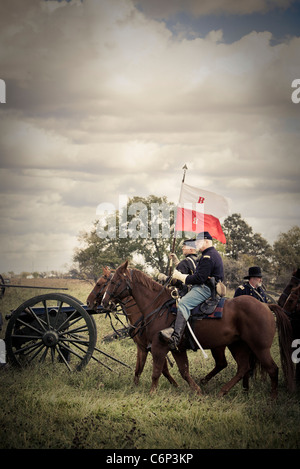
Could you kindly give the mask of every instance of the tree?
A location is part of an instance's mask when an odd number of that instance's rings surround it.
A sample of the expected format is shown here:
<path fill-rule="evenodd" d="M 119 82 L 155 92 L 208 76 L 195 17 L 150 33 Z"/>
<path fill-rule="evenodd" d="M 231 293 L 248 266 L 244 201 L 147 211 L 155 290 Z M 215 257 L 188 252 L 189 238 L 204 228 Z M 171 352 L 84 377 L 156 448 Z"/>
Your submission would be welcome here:
<path fill-rule="evenodd" d="M 289 275 L 300 266 L 300 227 L 294 226 L 286 233 L 281 233 L 278 238 L 274 243 L 273 248 L 273 258 L 274 264 L 276 268 L 276 274 L 279 275 L 285 274 Z"/>
<path fill-rule="evenodd" d="M 237 260 L 241 254 L 247 253 L 252 240 L 252 228 L 242 219 L 240 214 L 235 213 L 227 217 L 224 222 L 222 227 L 226 238 L 226 255 L 236 260 Z"/>
<path fill-rule="evenodd" d="M 79 263 L 80 270 L 90 277 L 97 278 L 101 272 L 101 267 L 105 265 L 116 267 L 127 259 L 134 265 L 145 270 L 153 270 L 166 273 L 168 264 L 168 256 L 172 247 L 174 227 L 174 205 L 168 202 L 166 197 L 157 197 L 151 194 L 148 198 L 132 197 L 121 211 L 116 211 L 96 221 L 91 233 L 82 233 L 79 237 L 84 246 L 76 250 L 73 260 Z M 175 244 L 176 249 L 182 240 L 178 239 Z"/>
<path fill-rule="evenodd" d="M 224 219 L 223 230 L 227 241 L 225 250 L 227 258 L 228 256 L 236 260 L 240 260 L 243 255 L 252 258 L 252 262 L 258 264 L 262 269 L 266 270 L 270 269 L 270 263 L 272 258 L 273 252 L 272 248 L 268 242 L 258 233 L 254 233 L 252 227 L 247 224 L 241 217 L 241 215 L 236 213 Z"/>

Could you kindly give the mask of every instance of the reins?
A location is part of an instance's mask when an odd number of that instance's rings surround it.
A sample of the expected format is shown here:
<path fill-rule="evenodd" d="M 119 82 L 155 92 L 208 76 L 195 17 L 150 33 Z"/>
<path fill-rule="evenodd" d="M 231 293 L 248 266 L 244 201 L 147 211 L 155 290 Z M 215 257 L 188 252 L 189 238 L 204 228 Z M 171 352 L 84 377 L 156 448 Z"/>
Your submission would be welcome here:
<path fill-rule="evenodd" d="M 170 299 L 149 313 L 144 317 L 143 315 L 137 320 L 135 324 L 130 326 L 135 328 L 136 330 L 134 334 L 130 334 L 132 339 L 137 333 L 141 333 L 157 316 L 161 311 L 161 316 L 167 307 L 167 303 L 170 301 L 173 301 L 173 299 Z M 122 302 L 125 308 L 126 305 L 120 297 L 127 289 L 131 297 L 133 297 L 132 292 L 132 286 L 129 281 L 127 276 L 125 274 L 126 280 L 126 285 L 117 296 L 113 298 L 122 306 Z M 153 300 L 147 305 L 146 310 L 153 304 L 154 304 L 163 293 L 166 292 L 166 289 L 169 285 L 169 280 L 162 288 Z M 122 281 L 120 281 L 115 284 L 114 290 L 110 293 L 110 297 L 114 296 L 115 293 L 122 283 Z M 133 282 L 133 273 L 134 273 L 133 269 L 128 269 L 131 278 L 131 282 Z M 125 310 L 125 315 L 128 315 Z"/>

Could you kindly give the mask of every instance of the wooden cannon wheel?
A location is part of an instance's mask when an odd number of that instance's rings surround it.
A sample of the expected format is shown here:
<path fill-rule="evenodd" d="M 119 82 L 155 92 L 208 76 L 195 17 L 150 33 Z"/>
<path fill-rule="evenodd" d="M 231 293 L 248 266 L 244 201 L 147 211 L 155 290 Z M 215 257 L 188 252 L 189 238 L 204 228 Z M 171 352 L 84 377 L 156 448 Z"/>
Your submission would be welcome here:
<path fill-rule="evenodd" d="M 94 319 L 74 297 L 60 293 L 51 293 L 31 298 L 19 306 L 12 314 L 7 325 L 5 340 L 8 360 L 13 365 L 21 367 L 36 363 L 51 363 L 64 364 L 71 371 L 80 370 L 87 365 L 92 356 L 97 341 L 97 332 Z"/>

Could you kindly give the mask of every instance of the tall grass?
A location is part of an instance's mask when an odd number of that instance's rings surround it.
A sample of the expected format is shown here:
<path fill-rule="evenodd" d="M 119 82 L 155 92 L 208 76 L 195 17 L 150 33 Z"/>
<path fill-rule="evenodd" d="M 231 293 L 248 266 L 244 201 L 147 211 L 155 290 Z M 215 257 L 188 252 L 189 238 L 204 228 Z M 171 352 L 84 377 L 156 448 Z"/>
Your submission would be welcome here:
<path fill-rule="evenodd" d="M 287 393 L 280 371 L 279 397 L 276 403 L 269 400 L 270 382 L 259 377 L 251 380 L 249 393 L 245 394 L 239 384 L 226 396 L 221 399 L 217 397 L 220 387 L 235 374 L 235 364 L 228 353 L 229 366 L 204 387 L 202 397 L 196 396 L 181 378 L 176 367 L 171 368 L 171 373 L 179 384 L 179 388 L 173 388 L 165 378 L 161 377 L 157 394 L 150 396 L 149 392 L 151 379 L 152 361 L 150 354 L 138 387 L 133 382 L 136 348 L 131 338 L 109 343 L 102 343 L 100 338 L 111 331 L 109 320 L 97 315 L 98 347 L 114 357 L 131 366 L 131 370 L 104 356 L 97 355 L 103 362 L 111 367 L 113 372 L 92 360 L 82 372 L 70 373 L 62 363 L 49 367 L 39 366 L 18 370 L 6 367 L 0 371 L 0 448 L 16 448 L 117 449 L 262 449 L 299 448 L 299 393 L 291 396 Z M 191 372 L 198 382 L 213 366 L 213 359 L 204 360 L 200 352 L 189 352 Z M 87 284 L 72 283 L 69 292 L 84 302 L 91 287 Z M 11 305 L 16 299 L 10 290 L 3 302 L 2 307 Z M 272 351 L 273 357 L 279 366 L 278 344 L 275 340 Z M 26 299 L 34 295 L 25 291 Z M 21 302 L 19 297 L 15 307 Z"/>

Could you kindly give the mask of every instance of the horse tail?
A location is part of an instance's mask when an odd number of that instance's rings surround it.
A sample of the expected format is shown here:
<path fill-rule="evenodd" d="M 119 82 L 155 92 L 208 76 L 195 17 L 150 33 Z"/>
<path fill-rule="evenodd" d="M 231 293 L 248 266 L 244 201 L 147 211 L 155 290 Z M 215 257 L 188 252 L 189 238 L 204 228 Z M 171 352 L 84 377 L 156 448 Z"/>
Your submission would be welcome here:
<path fill-rule="evenodd" d="M 280 306 L 275 304 L 268 304 L 268 306 L 275 315 L 277 324 L 278 335 L 280 351 L 281 364 L 285 379 L 287 387 L 290 392 L 295 392 L 295 372 L 294 365 L 291 358 L 292 350 L 292 343 L 293 339 L 292 330 L 291 324 L 289 319 Z"/>

